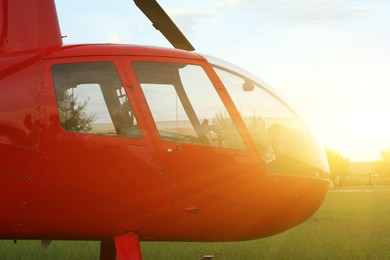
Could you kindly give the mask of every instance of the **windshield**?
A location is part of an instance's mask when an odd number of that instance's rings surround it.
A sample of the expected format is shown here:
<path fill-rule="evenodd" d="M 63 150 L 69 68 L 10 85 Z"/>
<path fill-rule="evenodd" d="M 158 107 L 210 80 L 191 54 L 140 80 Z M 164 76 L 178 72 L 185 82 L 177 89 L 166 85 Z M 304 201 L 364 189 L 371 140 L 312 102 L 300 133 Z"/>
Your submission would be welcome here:
<path fill-rule="evenodd" d="M 133 62 L 132 66 L 135 72 L 162 140 L 167 141 L 190 144 L 225 148 L 244 149 L 245 145 L 240 136 L 237 129 L 218 94 L 203 68 L 197 65 L 159 62 Z"/>
<path fill-rule="evenodd" d="M 220 78 L 236 106 L 260 154 L 267 165 L 270 172 L 317 177 L 327 177 L 329 172 L 326 158 L 322 149 L 317 143 L 310 132 L 300 119 L 290 110 L 286 104 L 266 88 L 256 81 L 228 68 L 218 65 L 214 65 L 214 69 Z"/>

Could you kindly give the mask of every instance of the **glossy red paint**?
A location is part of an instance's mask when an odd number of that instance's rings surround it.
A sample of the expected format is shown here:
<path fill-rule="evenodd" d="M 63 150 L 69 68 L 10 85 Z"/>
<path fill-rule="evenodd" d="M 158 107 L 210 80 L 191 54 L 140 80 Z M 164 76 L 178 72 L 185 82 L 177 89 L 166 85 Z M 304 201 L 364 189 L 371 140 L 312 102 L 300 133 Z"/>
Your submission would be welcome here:
<path fill-rule="evenodd" d="M 142 240 L 195 241 L 229 241 L 253 239 L 276 234 L 303 222 L 314 213 L 321 204 L 327 192 L 328 180 L 321 178 L 293 176 L 282 173 L 270 173 L 256 148 L 244 123 L 218 77 L 207 61 L 198 54 L 184 51 L 131 45 L 80 45 L 62 46 L 53 0 L 19 1 L 1 0 L 0 5 L 4 14 L 6 9 L 15 14 L 2 17 L 0 77 L 0 208 L 0 239 L 62 239 L 111 241 L 116 237 L 116 241 L 127 241 L 119 237 L 132 231 Z M 139 83 L 130 63 L 135 61 L 173 62 L 199 65 L 206 71 L 236 125 L 245 145 L 245 149 L 228 149 L 163 141 L 160 137 Z M 114 64 L 138 122 L 142 135 L 140 139 L 69 132 L 61 128 L 51 67 L 57 64 L 108 61 Z M 35 23 L 27 30 L 24 15 L 31 9 L 38 10 L 27 17 Z M 14 25 L 18 18 L 24 21 L 20 28 Z M 20 36 L 25 30 L 32 31 L 21 40 Z M 23 3 L 16 13 L 16 2 Z M 41 31 L 42 23 L 46 24 L 45 33 Z M 49 15 L 42 20 L 42 12 Z"/>
<path fill-rule="evenodd" d="M 142 259 L 141 254 L 140 244 L 138 236 L 136 233 L 128 233 L 123 235 L 115 237 L 116 251 L 119 259 L 130 259 L 135 260 Z"/>
<path fill-rule="evenodd" d="M 0 19 L 0 26 L 1 30 L 0 35 L 0 53 L 8 53 L 19 52 L 27 50 L 40 50 L 41 48 L 52 47 L 58 47 L 62 45 L 62 40 L 54 2 L 53 0 L 0 0 L 0 13 L 3 15 Z"/>

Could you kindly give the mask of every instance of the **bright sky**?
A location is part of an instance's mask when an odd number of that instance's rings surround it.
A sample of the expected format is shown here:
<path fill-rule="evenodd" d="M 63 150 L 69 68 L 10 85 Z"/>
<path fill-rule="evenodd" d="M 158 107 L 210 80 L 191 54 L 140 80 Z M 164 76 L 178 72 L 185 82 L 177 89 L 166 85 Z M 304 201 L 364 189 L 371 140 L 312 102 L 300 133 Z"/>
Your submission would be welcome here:
<path fill-rule="evenodd" d="M 276 89 L 284 96 L 303 117 L 322 143 L 354 161 L 378 160 L 380 150 L 390 148 L 390 2 L 386 0 L 269 0 L 265 1 L 251 0 L 158 0 L 161 6 L 167 11 L 199 53 L 212 55 L 236 64 L 257 75 Z M 76 43 L 111 42 L 152 45 L 170 47 L 168 42 L 151 24 L 136 7 L 132 0 L 82 0 L 56 0 L 62 34 L 68 36 L 63 42 L 67 44 Z"/>

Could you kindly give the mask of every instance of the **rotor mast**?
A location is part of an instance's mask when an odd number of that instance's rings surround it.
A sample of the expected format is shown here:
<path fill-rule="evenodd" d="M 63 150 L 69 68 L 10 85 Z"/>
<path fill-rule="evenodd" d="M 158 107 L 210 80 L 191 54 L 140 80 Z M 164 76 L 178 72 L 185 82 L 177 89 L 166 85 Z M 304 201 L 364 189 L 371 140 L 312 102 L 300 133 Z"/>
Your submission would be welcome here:
<path fill-rule="evenodd" d="M 53 47 L 58 47 L 62 45 L 62 39 L 56 10 L 54 0 L 0 0 L 0 53 L 20 52 Z"/>

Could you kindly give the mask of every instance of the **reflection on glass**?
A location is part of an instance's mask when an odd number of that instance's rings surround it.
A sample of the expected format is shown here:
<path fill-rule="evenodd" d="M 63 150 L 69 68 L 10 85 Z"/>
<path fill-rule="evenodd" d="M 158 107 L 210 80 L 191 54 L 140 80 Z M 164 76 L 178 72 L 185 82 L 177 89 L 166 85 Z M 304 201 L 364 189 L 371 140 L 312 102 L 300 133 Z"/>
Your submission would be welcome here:
<path fill-rule="evenodd" d="M 219 147 L 243 149 L 244 145 L 242 140 L 225 107 L 210 80 L 201 66 L 185 64 L 150 62 L 134 62 L 132 65 L 142 89 L 153 117 L 161 138 L 166 141 L 194 144 Z"/>
<path fill-rule="evenodd" d="M 264 160 L 267 164 L 270 171 L 277 173 L 309 176 L 318 177 L 327 177 L 328 167 L 322 150 L 312 136 L 303 123 L 278 99 L 270 93 L 264 90 L 262 86 L 251 80 L 243 76 L 232 71 L 227 70 L 221 67 L 215 67 L 215 70 L 222 81 L 241 115 L 251 136 Z"/>
<path fill-rule="evenodd" d="M 141 133 L 129 102 L 114 65 L 110 62 L 92 62 L 90 63 L 80 63 L 58 64 L 53 66 L 52 70 L 55 86 L 59 116 L 61 127 L 67 131 L 101 135 L 116 136 L 135 138 L 141 138 Z"/>

